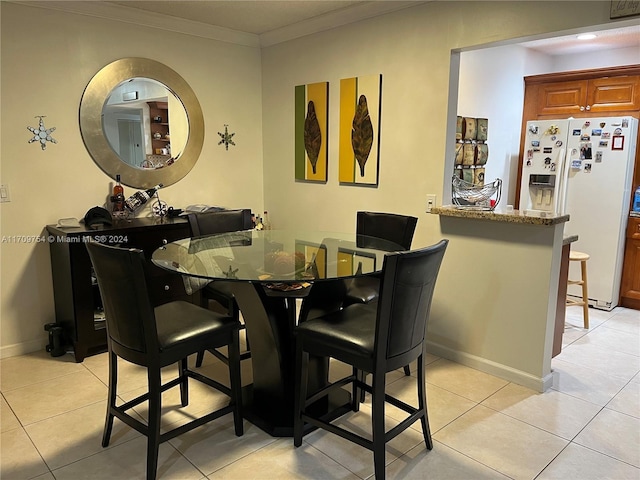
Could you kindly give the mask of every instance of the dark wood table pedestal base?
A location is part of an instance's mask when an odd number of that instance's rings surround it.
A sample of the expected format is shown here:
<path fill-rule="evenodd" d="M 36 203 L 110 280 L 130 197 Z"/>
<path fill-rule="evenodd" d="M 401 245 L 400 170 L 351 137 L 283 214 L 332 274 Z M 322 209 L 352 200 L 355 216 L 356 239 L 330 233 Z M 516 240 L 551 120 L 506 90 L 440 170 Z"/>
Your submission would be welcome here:
<path fill-rule="evenodd" d="M 244 416 L 249 421 L 271 435 L 277 437 L 293 436 L 294 372 L 294 337 L 293 337 L 295 302 L 285 295 L 269 296 L 260 283 L 238 282 L 233 285 L 234 294 L 244 319 L 250 346 L 253 372 L 253 384 L 245 387 L 243 393 Z M 331 419 L 336 418 L 350 410 L 351 394 L 345 390 L 319 400 L 316 405 L 317 409 Z M 310 394 L 328 384 L 328 373 L 329 359 L 325 357 L 309 357 L 309 379 L 308 390 Z M 292 291 L 293 298 L 301 296 Z"/>

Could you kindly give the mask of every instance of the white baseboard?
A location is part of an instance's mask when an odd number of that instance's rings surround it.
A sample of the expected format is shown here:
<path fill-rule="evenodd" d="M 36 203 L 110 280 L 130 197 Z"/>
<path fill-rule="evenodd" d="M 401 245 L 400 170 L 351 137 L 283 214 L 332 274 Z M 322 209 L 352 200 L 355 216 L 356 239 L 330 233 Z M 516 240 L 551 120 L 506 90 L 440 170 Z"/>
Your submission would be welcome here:
<path fill-rule="evenodd" d="M 426 340 L 426 351 L 432 354 L 498 377 L 540 392 L 544 392 L 552 386 L 552 374 L 550 373 L 543 377 L 538 377 L 523 371 L 480 357 L 463 352 L 457 351 Z"/>
<path fill-rule="evenodd" d="M 45 340 L 39 340 L 34 340 L 0 347 L 0 359 L 23 355 L 42 350 L 45 351 L 46 346 L 48 342 Z"/>

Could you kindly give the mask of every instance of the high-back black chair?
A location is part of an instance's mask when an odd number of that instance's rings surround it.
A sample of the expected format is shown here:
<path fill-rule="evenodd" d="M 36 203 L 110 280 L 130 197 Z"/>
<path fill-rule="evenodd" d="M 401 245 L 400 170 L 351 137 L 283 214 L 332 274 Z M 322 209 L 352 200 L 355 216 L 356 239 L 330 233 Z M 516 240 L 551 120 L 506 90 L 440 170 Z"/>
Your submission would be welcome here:
<path fill-rule="evenodd" d="M 338 280 L 334 282 L 324 282 L 318 285 L 314 285 L 302 304 L 300 317 L 301 321 L 342 308 L 355 303 L 367 304 L 378 298 L 380 275 L 369 275 L 347 280 Z M 410 249 L 417 223 L 417 217 L 390 213 L 358 211 L 356 215 L 356 245 L 361 248 L 381 248 L 374 240 L 378 238 L 396 243 L 404 250 Z M 404 374 L 410 376 L 410 365 L 404 365 Z"/>
<path fill-rule="evenodd" d="M 427 413 L 423 351 L 426 330 L 437 277 L 448 242 L 442 239 L 438 244 L 418 250 L 390 253 L 385 256 L 380 285 L 380 295 L 377 302 L 369 304 L 353 304 L 338 311 L 300 323 L 295 329 L 296 349 L 296 363 L 294 425 L 294 446 L 301 446 L 305 423 L 324 429 L 373 451 L 376 480 L 383 480 L 385 475 L 385 444 L 420 419 L 425 442 L 429 451 L 433 447 Z M 349 384 L 353 386 L 353 411 L 359 410 L 359 388 L 372 394 L 372 441 L 311 414 L 307 407 L 333 390 Z M 306 366 L 310 355 L 332 357 L 352 366 L 352 374 L 307 397 Z M 409 405 L 385 393 L 385 374 L 417 359 L 418 408 Z M 390 431 L 385 430 L 385 400 L 410 415 Z M 372 373 L 373 378 L 371 387 L 363 382 L 360 372 Z"/>
<path fill-rule="evenodd" d="M 225 210 L 200 213 L 191 213 L 187 216 L 193 237 L 213 234 L 247 230 L 253 227 L 250 209 L 238 209 L 234 210 Z M 217 301 L 244 329 L 244 325 L 240 322 L 239 309 L 231 288 L 230 282 L 220 281 L 213 281 L 200 290 L 203 307 L 208 308 L 210 300 Z M 224 362 L 228 361 L 226 355 L 213 348 L 208 348 L 210 352 Z M 201 367 L 204 356 L 204 350 L 197 354 L 196 366 Z M 241 353 L 241 361 L 250 357 L 250 351 Z"/>
<path fill-rule="evenodd" d="M 380 238 L 398 244 L 405 250 L 410 249 L 417 223 L 417 217 L 388 213 L 357 211 L 356 232 L 358 236 L 358 247 L 376 246 L 367 244 L 374 242 L 371 238 Z M 378 298 L 379 282 L 379 276 L 369 276 L 353 279 L 348 285 L 344 305 L 355 303 L 368 303 Z"/>
<path fill-rule="evenodd" d="M 147 480 L 156 478 L 159 444 L 228 413 L 233 413 L 236 435 L 243 435 L 238 322 L 232 318 L 184 301 L 173 301 L 154 308 L 149 295 L 145 258 L 142 250 L 118 248 L 92 242 L 86 244 L 96 276 L 105 311 L 109 365 L 108 403 L 102 445 L 108 446 L 115 416 L 147 437 Z M 226 406 L 164 433 L 160 433 L 162 391 L 180 385 L 182 407 L 188 404 L 188 378 L 202 382 L 230 396 L 232 401 Z M 188 356 L 211 346 L 219 347 L 227 346 L 229 351 L 230 388 L 189 369 L 187 363 Z M 148 375 L 148 392 L 121 405 L 116 405 L 118 357 L 146 368 Z M 146 425 L 126 411 L 148 400 L 148 420 Z M 178 377 L 162 385 L 160 369 L 174 363 L 178 363 Z"/>

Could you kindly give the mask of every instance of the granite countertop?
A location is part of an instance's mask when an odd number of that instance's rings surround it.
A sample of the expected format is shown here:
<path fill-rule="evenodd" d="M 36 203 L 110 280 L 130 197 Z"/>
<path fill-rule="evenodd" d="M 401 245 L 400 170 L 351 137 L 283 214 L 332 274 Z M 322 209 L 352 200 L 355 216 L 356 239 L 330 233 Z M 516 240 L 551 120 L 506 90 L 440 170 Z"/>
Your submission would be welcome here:
<path fill-rule="evenodd" d="M 501 222 L 524 224 L 547 226 L 563 223 L 569 221 L 569 215 L 555 215 L 547 214 L 542 216 L 524 211 L 514 210 L 510 212 L 478 210 L 466 208 L 458 208 L 454 206 L 444 206 L 440 207 L 432 207 L 430 213 L 442 216 L 462 218 L 478 219 Z"/>
<path fill-rule="evenodd" d="M 566 245 L 577 241 L 578 239 L 578 235 L 565 235 L 563 239 L 563 245 Z"/>

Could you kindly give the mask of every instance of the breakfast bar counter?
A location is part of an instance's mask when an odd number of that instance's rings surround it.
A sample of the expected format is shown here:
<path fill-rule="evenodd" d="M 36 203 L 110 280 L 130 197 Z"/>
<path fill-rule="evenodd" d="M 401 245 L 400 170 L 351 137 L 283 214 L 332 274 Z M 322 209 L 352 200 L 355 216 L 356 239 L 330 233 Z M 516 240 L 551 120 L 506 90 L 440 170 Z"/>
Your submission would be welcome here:
<path fill-rule="evenodd" d="M 554 353 L 554 342 L 558 312 L 564 309 L 559 288 L 561 280 L 560 273 L 563 257 L 563 246 L 568 248 L 571 239 L 564 236 L 564 225 L 569 219 L 568 215 L 535 215 L 515 210 L 507 212 L 498 210 L 494 212 L 450 206 L 431 208 L 431 214 L 439 216 L 440 231 L 436 235 L 449 239 L 448 253 L 442 268 L 428 332 L 427 350 L 432 353 L 542 392 L 551 386 L 551 360 Z"/>

